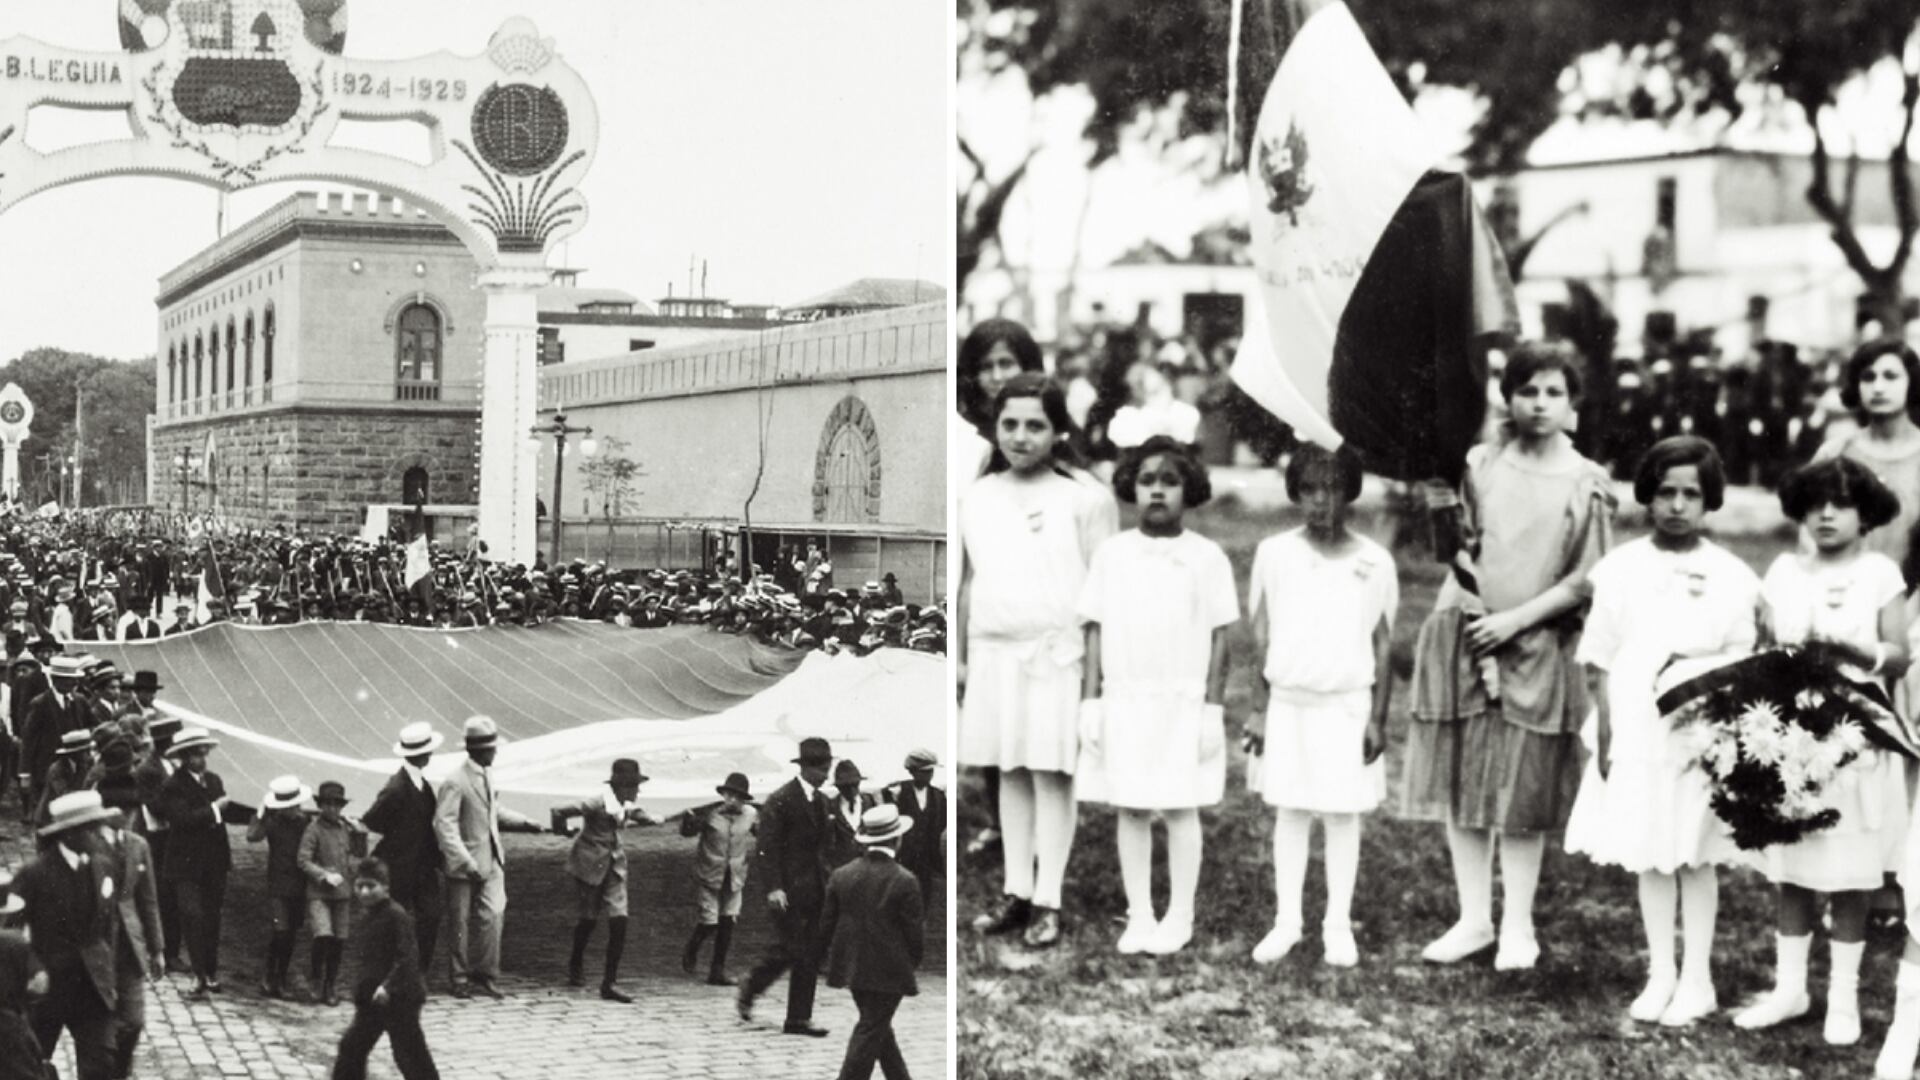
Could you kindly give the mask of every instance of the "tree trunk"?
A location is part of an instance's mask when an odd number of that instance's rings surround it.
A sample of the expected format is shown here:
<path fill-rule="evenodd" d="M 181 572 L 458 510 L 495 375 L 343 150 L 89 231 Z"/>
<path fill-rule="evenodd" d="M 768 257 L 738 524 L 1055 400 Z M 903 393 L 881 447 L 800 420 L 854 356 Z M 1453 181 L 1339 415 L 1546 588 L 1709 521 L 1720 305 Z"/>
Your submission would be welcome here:
<path fill-rule="evenodd" d="M 1905 308 L 1906 300 L 1902 283 L 1897 275 L 1887 274 L 1868 282 L 1866 294 L 1862 301 L 1864 315 L 1879 322 L 1879 337 L 1898 338 L 1903 336 L 1906 322 Z"/>

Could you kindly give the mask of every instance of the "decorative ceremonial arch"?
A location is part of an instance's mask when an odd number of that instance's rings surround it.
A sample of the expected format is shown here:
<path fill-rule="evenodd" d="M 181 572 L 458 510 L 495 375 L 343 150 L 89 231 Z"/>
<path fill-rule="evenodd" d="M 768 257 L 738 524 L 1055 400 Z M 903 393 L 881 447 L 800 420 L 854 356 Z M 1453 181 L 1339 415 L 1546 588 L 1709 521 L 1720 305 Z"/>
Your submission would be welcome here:
<path fill-rule="evenodd" d="M 288 179 L 345 183 L 396 196 L 431 213 L 474 252 L 487 300 L 482 385 L 480 531 L 497 557 L 533 561 L 537 448 L 525 436 L 535 419 L 536 290 L 547 283 L 546 251 L 581 228 L 588 212 L 577 186 L 593 161 L 598 131 L 597 109 L 584 82 L 525 18 L 509 19 L 492 37 L 484 54 L 467 58 L 443 52 L 403 60 L 373 61 L 345 57 L 347 0 L 116 0 L 123 53 L 82 52 L 21 37 L 0 40 L 0 214 L 40 191 L 97 177 L 172 176 L 229 191 Z M 32 110 L 42 107 L 123 112 L 134 136 L 41 153 L 26 144 Z M 427 128 L 431 159 L 426 165 L 366 149 L 329 145 L 342 121 L 413 122 Z"/>

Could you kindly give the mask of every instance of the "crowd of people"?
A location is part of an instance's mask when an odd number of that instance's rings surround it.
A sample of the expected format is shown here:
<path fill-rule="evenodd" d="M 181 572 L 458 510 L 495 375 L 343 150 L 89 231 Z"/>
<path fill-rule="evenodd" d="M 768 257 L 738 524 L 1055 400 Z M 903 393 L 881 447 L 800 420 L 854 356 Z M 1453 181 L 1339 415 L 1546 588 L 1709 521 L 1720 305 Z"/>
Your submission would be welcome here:
<path fill-rule="evenodd" d="M 693 623 L 787 647 L 864 654 L 880 647 L 945 652 L 945 605 L 908 603 L 893 573 L 851 589 L 838 588 L 818 542 L 804 552 L 784 551 L 771 571 L 740 575 L 726 553 L 701 570 L 613 568 L 579 559 L 553 568 L 539 555 L 531 566 L 487 560 L 477 544 L 458 552 L 434 543 L 297 535 L 284 530 L 200 531 L 191 536 L 145 514 L 77 512 L 45 517 L 18 513 L 0 519 L 0 609 L 9 612 L 8 625 L 34 637 L 43 632 L 61 641 L 125 641 L 164 636 L 220 621 L 273 626 L 323 619 L 451 628 L 539 624 L 555 618 L 585 619 L 643 628 Z"/>
<path fill-rule="evenodd" d="M 825 1036 L 811 1018 L 815 984 L 823 966 L 830 986 L 849 989 L 861 1016 L 847 1049 L 848 1067 L 908 1075 L 890 1023 L 921 962 L 923 922 L 944 857 L 945 797 L 931 782 L 939 756 L 917 749 L 902 762 L 903 779 L 878 788 L 820 738 L 800 741 L 796 777 L 757 806 L 747 776 L 736 771 L 716 785 L 718 800 L 657 820 L 637 802 L 645 777 L 635 759 L 616 759 L 602 788 L 552 808 L 545 826 L 502 805 L 491 772 L 500 732 L 484 715 L 464 722 L 462 766 L 436 781 L 424 771 L 446 740 L 429 722 L 403 727 L 391 750 L 402 763 L 364 814 L 351 816 L 343 784 L 281 776 L 252 805 L 235 798 L 208 763 L 220 740 L 155 704 L 161 688 L 153 671 L 121 673 L 97 658 L 56 653 L 16 660 L 4 692 L 25 739 L 18 765 L 21 814 L 38 837 L 38 856 L 13 876 L 0 870 L 0 926 L 24 925 L 26 938 L 0 927 L 0 1077 L 43 1079 L 62 1035 L 70 1039 L 80 1080 L 133 1076 L 148 984 L 166 974 L 191 975 L 190 1002 L 222 994 L 221 927 L 233 856 L 229 827 L 246 826 L 246 841 L 264 844 L 270 935 L 260 943 L 260 995 L 332 1007 L 349 997 L 355 1009 L 332 1066 L 335 1078 L 364 1077 L 369 1054 L 383 1035 L 407 1080 L 438 1077 L 420 1022 L 441 923 L 447 924 L 448 989 L 455 998 L 502 998 L 500 952 L 508 883 L 501 832 L 546 830 L 574 837 L 564 868 L 578 911 L 566 981 L 583 986 L 586 948 L 600 920 L 608 929 L 598 997 L 630 1005 L 618 983 L 630 914 L 625 828 L 673 823 L 695 843 L 689 862 L 699 899 L 682 966 L 692 976 L 705 943 L 714 942 L 706 982 L 734 988 L 725 965 L 749 872 L 767 877 L 775 946 L 737 986 L 736 1009 L 747 1020 L 759 993 L 790 972 L 785 1034 Z M 310 935 L 306 988 L 299 989 L 294 938 L 304 927 Z M 340 981 L 349 944 L 355 960 Z"/>
<path fill-rule="evenodd" d="M 1865 928 L 1877 909 L 1910 930 L 1875 1075 L 1911 1077 L 1920 1047 L 1920 910 L 1920 829 L 1912 828 L 1914 743 L 1897 717 L 1882 731 L 1849 730 L 1833 782 L 1784 796 L 1818 811 L 1818 826 L 1787 841 L 1741 846 L 1691 743 L 1655 703 L 1676 681 L 1765 647 L 1814 645 L 1873 718 L 1911 707 L 1914 611 L 1920 608 L 1920 355 L 1898 341 L 1875 341 L 1848 358 L 1838 390 L 1851 421 L 1780 477 L 1781 514 L 1802 536 L 1760 576 L 1703 533 L 1732 476 L 1727 449 L 1683 426 L 1640 448 L 1628 472 L 1652 532 L 1615 546 L 1613 470 L 1579 452 L 1572 437 L 1586 365 L 1568 346 L 1522 342 L 1499 374 L 1502 424 L 1468 456 L 1457 560 L 1415 642 L 1399 814 L 1437 825 L 1451 858 L 1459 918 L 1422 956 L 1445 965 L 1491 950 L 1496 971 L 1531 970 L 1542 954 L 1532 912 L 1548 841 L 1636 876 L 1649 963 L 1645 989 L 1626 1006 L 1631 1020 L 1684 1028 L 1719 1010 L 1711 963 L 1720 867 L 1749 866 L 1777 889 L 1776 983 L 1733 1017 L 1740 1029 L 1772 1028 L 1809 1012 L 1808 957 L 1825 908 L 1829 955 L 1823 1041 L 1845 1047 L 1863 1038 L 1858 993 Z M 1198 813 L 1220 802 L 1227 782 L 1226 633 L 1243 615 L 1227 555 L 1184 521 L 1211 493 L 1205 457 L 1193 439 L 1159 430 L 1121 453 L 1108 482 L 1091 472 L 1070 388 L 1042 370 L 1037 347 L 1016 324 L 981 325 L 960 349 L 961 437 L 973 439 L 960 495 L 959 764 L 983 770 L 1003 872 L 1001 896 L 972 926 L 1041 950 L 1061 940 L 1063 885 L 1082 803 L 1113 807 L 1127 921 L 1112 945 L 1121 953 L 1175 954 L 1192 942 L 1203 845 Z M 1388 801 L 1384 769 L 1395 677 L 1388 650 L 1400 596 L 1394 553 L 1346 527 L 1362 476 L 1353 454 L 1305 445 L 1285 458 L 1285 485 L 1305 522 L 1258 545 L 1244 603 L 1257 651 L 1253 699 L 1240 723 L 1249 784 L 1274 812 L 1275 915 L 1250 960 L 1274 964 L 1303 940 L 1302 891 L 1314 822 L 1326 833 L 1323 962 L 1348 968 L 1362 956 L 1351 919 L 1364 815 Z M 1154 911 L 1153 818 L 1166 821 L 1169 904 Z M 1754 750 L 1783 770 L 1814 751 L 1808 735 Z M 1137 527 L 1121 532 L 1117 502 L 1138 504 Z M 1784 709 L 1819 709 L 1821 701 L 1789 694 Z M 1503 904 L 1495 921 L 1494 861 L 1500 862 Z"/>
<path fill-rule="evenodd" d="M 1647 448 L 1662 438 L 1683 433 L 1704 437 L 1721 449 L 1732 483 L 1772 486 L 1852 420 L 1839 398 L 1845 354 L 1807 351 L 1783 343 L 1760 342 L 1749 357 L 1724 357 L 1702 343 L 1684 342 L 1650 344 L 1645 357 L 1614 359 L 1602 374 L 1589 367 L 1584 376 L 1606 380 L 1589 388 L 1574 432 L 1577 447 L 1620 479 L 1627 479 Z M 1109 460 L 1157 432 L 1194 445 L 1207 465 L 1232 464 L 1245 453 L 1270 464 L 1296 444 L 1293 433 L 1241 394 L 1228 376 L 1239 342 L 1231 336 L 1206 344 L 1196 334 L 1163 338 L 1149 326 L 1096 322 L 1067 333 L 1043 363 L 1041 349 L 1008 360 L 1023 370 L 1047 370 L 1060 382 L 1083 449 L 1096 460 Z M 992 341 L 1032 340 L 1015 322 L 990 319 L 975 328 L 977 346 L 990 349 Z M 963 387 L 985 356 L 960 354 Z M 1491 360 L 1490 404 L 1498 412 L 1499 357 Z M 978 412 L 978 398 L 963 390 L 962 411 Z"/>

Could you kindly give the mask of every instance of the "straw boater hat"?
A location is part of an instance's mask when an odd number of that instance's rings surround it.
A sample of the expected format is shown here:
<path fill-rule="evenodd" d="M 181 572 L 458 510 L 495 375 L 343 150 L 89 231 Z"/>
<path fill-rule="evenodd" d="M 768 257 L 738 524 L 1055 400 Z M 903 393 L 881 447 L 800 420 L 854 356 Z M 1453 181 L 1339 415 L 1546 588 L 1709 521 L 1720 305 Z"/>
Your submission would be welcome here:
<path fill-rule="evenodd" d="M 85 729 L 77 729 L 63 733 L 56 753 L 57 757 L 72 756 L 88 752 L 92 748 L 94 740 L 91 732 Z"/>
<path fill-rule="evenodd" d="M 11 871 L 0 869 L 0 916 L 8 916 L 17 914 L 25 909 L 25 903 L 23 899 L 12 892 L 13 875 Z"/>
<path fill-rule="evenodd" d="M 69 680 L 79 680 L 85 676 L 85 665 L 79 657 L 61 655 L 53 658 L 47 665 L 47 673 L 54 678 Z"/>
<path fill-rule="evenodd" d="M 84 790 L 63 795 L 51 801 L 47 808 L 50 818 L 49 823 L 38 830 L 38 836 L 44 839 L 69 830 L 109 819 L 115 813 L 105 807 L 98 791 Z"/>
<path fill-rule="evenodd" d="M 300 782 L 296 776 L 290 774 L 277 777 L 270 782 L 266 798 L 263 803 L 263 809 L 270 810 L 297 807 L 311 795 L 310 790 Z"/>
<path fill-rule="evenodd" d="M 209 750 L 218 745 L 218 741 L 212 737 L 205 728 L 197 726 L 183 727 L 171 745 L 167 749 L 166 754 L 171 757 L 177 757 L 191 750 Z"/>
<path fill-rule="evenodd" d="M 862 815 L 855 839 L 862 844 L 876 844 L 895 839 L 903 835 L 911 829 L 914 823 L 912 818 L 902 816 L 897 806 L 890 803 L 882 803 L 866 811 Z"/>
<path fill-rule="evenodd" d="M 731 793 L 740 797 L 743 801 L 750 802 L 754 801 L 750 788 L 748 779 L 744 773 L 735 772 L 729 774 L 725 782 L 717 787 L 716 791 L 722 794 Z"/>
<path fill-rule="evenodd" d="M 415 722 L 404 727 L 400 732 L 397 740 L 392 749 L 396 756 L 403 758 L 433 753 L 443 744 L 445 738 L 426 722 Z"/>
<path fill-rule="evenodd" d="M 491 747 L 497 744 L 498 734 L 497 724 L 492 718 L 485 716 L 474 716 L 466 720 L 463 729 L 465 745 L 470 749 Z"/>

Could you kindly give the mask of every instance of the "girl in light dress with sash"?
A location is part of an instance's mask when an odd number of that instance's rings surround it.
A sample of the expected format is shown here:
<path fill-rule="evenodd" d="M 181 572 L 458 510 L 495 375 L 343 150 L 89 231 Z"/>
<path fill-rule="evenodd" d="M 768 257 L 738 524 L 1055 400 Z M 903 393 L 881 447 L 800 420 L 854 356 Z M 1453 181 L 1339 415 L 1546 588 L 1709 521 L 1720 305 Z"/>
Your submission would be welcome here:
<path fill-rule="evenodd" d="M 1024 372 L 1006 382 L 992 408 L 996 448 L 988 473 L 961 494 L 959 512 L 962 566 L 956 660 L 962 699 L 958 745 L 961 765 L 1000 770 L 999 807 L 1005 870 L 1004 895 L 995 908 L 976 919 L 974 928 L 988 934 L 1023 930 L 1028 946 L 1047 947 L 1059 940 L 1061 892 L 1077 819 L 1074 790 L 1085 645 L 1077 606 L 1089 562 L 1099 544 L 1118 530 L 1117 508 L 1106 488 L 1078 467 L 1070 441 L 1073 431 L 1060 387 L 1044 376 Z"/>
<path fill-rule="evenodd" d="M 1457 577 L 1449 577 L 1416 641 L 1412 712 L 1403 789 L 1403 817 L 1444 823 L 1461 907 L 1458 922 L 1422 952 L 1427 962 L 1454 963 L 1497 944 L 1497 970 L 1531 969 L 1540 954 L 1532 915 L 1547 835 L 1564 829 L 1579 782 L 1581 759 L 1578 730 L 1587 713 L 1584 684 L 1574 662 L 1588 571 L 1608 549 L 1613 496 L 1607 471 L 1578 453 L 1565 433 L 1580 393 L 1579 355 L 1565 345 L 1529 343 L 1513 351 L 1499 383 L 1510 412 L 1511 439 L 1470 451 L 1464 498 L 1477 595 Z M 1506 901 L 1497 935 L 1493 921 L 1492 880 L 1497 838 Z"/>
<path fill-rule="evenodd" d="M 1247 723 L 1247 742 L 1261 754 L 1249 770 L 1266 802 L 1275 808 L 1276 922 L 1252 953 L 1257 963 L 1278 963 L 1302 937 L 1302 898 L 1312 824 L 1317 817 L 1324 829 L 1327 906 L 1322 928 L 1323 962 L 1336 967 L 1354 967 L 1360 957 L 1350 918 L 1360 850 L 1361 817 L 1385 798 L 1383 755 L 1392 683 L 1390 656 L 1391 628 L 1399 597 L 1397 571 L 1391 555 L 1378 544 L 1347 529 L 1347 511 L 1361 491 L 1361 468 L 1351 453 L 1303 446 L 1285 468 L 1288 495 L 1305 510 L 1306 525 L 1264 540 L 1256 549 L 1247 602 L 1262 666 L 1256 699 L 1265 704 Z"/>
<path fill-rule="evenodd" d="M 1184 527 L 1183 515 L 1212 495 L 1208 475 L 1191 448 L 1166 436 L 1154 436 L 1121 455 L 1113 485 L 1119 501 L 1140 505 L 1139 527 L 1110 537 L 1097 548 L 1080 595 L 1079 612 L 1088 622 L 1077 797 L 1083 802 L 1105 802 L 1118 809 L 1116 836 L 1129 920 L 1116 946 L 1121 953 L 1172 954 L 1192 938 L 1202 847 L 1199 809 L 1217 804 L 1225 791 L 1226 755 L 1223 708 L 1227 671 L 1226 633 L 1239 617 L 1233 568 L 1220 546 Z M 1158 815 L 1166 824 L 1170 896 L 1164 919 L 1155 920 L 1152 899 L 1152 821 Z"/>
<path fill-rule="evenodd" d="M 1871 747 L 1838 776 L 1825 795 L 1841 815 L 1839 823 L 1794 843 L 1768 847 L 1754 861 L 1778 887 L 1776 986 L 1734 1018 L 1738 1027 L 1771 1027 L 1811 1011 L 1806 969 L 1821 895 L 1831 902 L 1831 959 L 1824 1036 L 1829 1044 L 1849 1045 L 1861 1038 L 1857 985 L 1871 894 L 1902 862 L 1910 806 L 1901 759 L 1887 750 Z M 1883 554 L 1865 549 L 1864 537 L 1895 518 L 1899 501 L 1870 470 L 1847 457 L 1838 457 L 1797 470 L 1780 488 L 1782 510 L 1811 534 L 1812 551 L 1782 553 L 1769 568 L 1762 585 L 1764 624 L 1773 642 L 1788 645 L 1817 640 L 1849 654 L 1848 676 L 1885 688 L 1908 668 L 1905 585 L 1898 567 Z"/>
<path fill-rule="evenodd" d="M 1726 486 L 1724 466 L 1713 445 L 1695 436 L 1663 439 L 1644 455 L 1634 479 L 1635 500 L 1647 508 L 1653 532 L 1609 552 L 1589 575 L 1593 597 L 1577 657 L 1585 666 L 1594 712 L 1589 729 L 1593 750 L 1568 824 L 1565 849 L 1637 874 L 1640 909 L 1648 945 L 1648 984 L 1628 1009 L 1633 1021 L 1688 1026 L 1718 1009 L 1710 963 L 1718 900 L 1717 866 L 1741 861 L 1729 827 L 1713 812 L 1707 776 L 1692 765 L 1693 749 L 1654 705 L 1660 692 L 1688 678 L 1752 652 L 1760 581 L 1746 563 L 1701 535 L 1705 515 L 1721 506 Z M 1676 969 L 1673 939 L 1677 906 L 1684 936 L 1684 966 Z"/>

